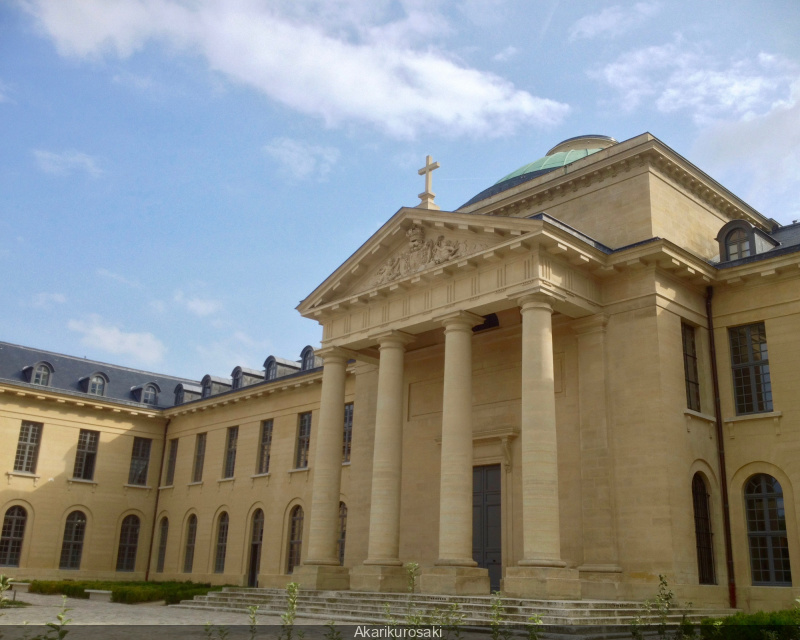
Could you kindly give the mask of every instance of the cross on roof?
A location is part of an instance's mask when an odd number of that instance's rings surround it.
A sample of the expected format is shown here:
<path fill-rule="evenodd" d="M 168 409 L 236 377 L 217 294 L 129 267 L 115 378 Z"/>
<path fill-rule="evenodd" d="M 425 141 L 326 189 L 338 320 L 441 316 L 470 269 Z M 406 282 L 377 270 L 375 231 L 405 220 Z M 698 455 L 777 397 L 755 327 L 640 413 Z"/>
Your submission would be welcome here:
<path fill-rule="evenodd" d="M 425 175 L 425 191 L 418 196 L 422 202 L 416 206 L 419 208 L 439 210 L 441 208 L 434 203 L 435 194 L 432 191 L 432 171 L 440 167 L 439 162 L 432 162 L 432 155 L 426 155 L 426 165 L 422 168 L 418 170 L 418 175 Z"/>

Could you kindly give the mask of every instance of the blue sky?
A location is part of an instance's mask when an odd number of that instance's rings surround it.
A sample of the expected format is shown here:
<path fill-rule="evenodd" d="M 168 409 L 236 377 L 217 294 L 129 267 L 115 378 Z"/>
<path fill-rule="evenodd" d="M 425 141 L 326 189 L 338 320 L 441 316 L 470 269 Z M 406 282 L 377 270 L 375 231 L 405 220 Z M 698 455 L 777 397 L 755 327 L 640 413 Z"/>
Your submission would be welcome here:
<path fill-rule="evenodd" d="M 461 0 L 457 2 L 409 0 L 11 0 L 0 4 L 0 289 L 0 340 L 196 379 L 207 373 L 227 376 L 236 365 L 260 368 L 268 354 L 295 359 L 306 344 L 319 344 L 319 325 L 300 317 L 293 308 L 401 206 L 415 206 L 424 183 L 416 171 L 430 153 L 442 166 L 433 176 L 438 205 L 453 210 L 507 173 L 538 158 L 562 139 L 588 133 L 609 135 L 621 140 L 649 131 L 766 215 L 786 224 L 800 217 L 800 8 L 796 0 L 767 2 L 571 2 L 552 0 Z"/>

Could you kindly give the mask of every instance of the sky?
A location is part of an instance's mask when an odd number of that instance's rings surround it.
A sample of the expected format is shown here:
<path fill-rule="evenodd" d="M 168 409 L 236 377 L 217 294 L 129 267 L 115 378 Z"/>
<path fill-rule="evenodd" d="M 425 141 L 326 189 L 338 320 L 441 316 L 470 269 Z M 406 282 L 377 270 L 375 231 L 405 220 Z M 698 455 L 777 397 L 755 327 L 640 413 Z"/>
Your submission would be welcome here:
<path fill-rule="evenodd" d="M 432 176 L 437 205 L 452 211 L 506 174 L 540 157 L 561 140 L 583 134 L 606 134 L 621 141 L 649 131 L 765 215 L 787 225 L 800 216 L 800 1 L 707 1 L 577 2 L 538 0 L 2 0 L 0 10 L 0 340 L 196 380 L 208 373 L 227 377 L 236 365 L 259 369 L 269 354 L 297 360 L 304 345 L 319 346 L 320 325 L 300 316 L 294 308 L 402 206 L 415 206 L 425 183 L 417 173 L 428 153 L 442 165 Z"/>

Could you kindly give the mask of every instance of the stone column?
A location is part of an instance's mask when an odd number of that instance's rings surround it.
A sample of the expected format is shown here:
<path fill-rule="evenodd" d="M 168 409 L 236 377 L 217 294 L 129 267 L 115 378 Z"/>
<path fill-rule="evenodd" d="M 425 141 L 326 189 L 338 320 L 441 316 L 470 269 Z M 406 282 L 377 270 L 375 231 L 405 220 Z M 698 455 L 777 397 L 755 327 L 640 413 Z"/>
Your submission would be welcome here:
<path fill-rule="evenodd" d="M 581 486 L 584 564 L 578 568 L 583 582 L 582 596 L 590 598 L 608 597 L 608 593 L 614 593 L 621 577 L 613 505 L 613 465 L 609 443 L 609 425 L 607 404 L 605 337 L 607 316 L 600 314 L 574 321 L 572 327 L 578 338 L 578 389 L 580 420 Z"/>
<path fill-rule="evenodd" d="M 581 597 L 577 571 L 564 569 L 566 563 L 561 559 L 558 478 L 558 459 L 554 380 L 552 322 L 552 300 L 545 294 L 535 293 L 518 299 L 522 316 L 521 427 L 521 464 L 522 482 L 523 558 L 517 567 L 507 569 L 504 590 L 511 594 L 529 597 Z"/>
<path fill-rule="evenodd" d="M 347 356 L 335 347 L 316 352 L 324 359 L 319 415 L 316 432 L 312 434 L 315 446 L 307 558 L 303 565 L 295 571 L 294 579 L 306 588 L 321 589 L 347 589 L 349 585 L 349 571 L 339 565 L 337 547 L 344 419 L 344 403 Z"/>
<path fill-rule="evenodd" d="M 378 591 L 406 591 L 406 577 L 399 556 L 399 541 L 402 453 L 404 346 L 414 338 L 399 331 L 391 331 L 377 336 L 380 352 L 374 444 L 368 551 L 363 567 L 355 567 L 351 573 L 351 588 L 355 590 Z"/>
<path fill-rule="evenodd" d="M 440 318 L 445 330 L 445 344 L 441 456 L 439 537 L 439 558 L 434 569 L 422 571 L 420 587 L 423 592 L 454 594 L 487 594 L 489 589 L 487 569 L 477 569 L 477 564 L 472 558 L 472 537 L 473 453 L 472 430 L 472 327 L 482 322 L 483 318 L 471 313 L 460 311 Z"/>

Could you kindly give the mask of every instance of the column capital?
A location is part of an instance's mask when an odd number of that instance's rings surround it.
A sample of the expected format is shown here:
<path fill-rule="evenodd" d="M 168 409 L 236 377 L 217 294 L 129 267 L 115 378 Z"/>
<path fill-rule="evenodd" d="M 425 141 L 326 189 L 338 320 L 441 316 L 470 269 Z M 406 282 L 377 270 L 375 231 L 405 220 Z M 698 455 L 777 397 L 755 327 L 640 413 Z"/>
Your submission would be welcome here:
<path fill-rule="evenodd" d="M 484 317 L 464 310 L 460 311 L 453 311 L 433 318 L 433 321 L 439 323 L 447 329 L 460 326 L 470 330 L 475 326 L 484 323 Z"/>
<path fill-rule="evenodd" d="M 519 296 L 516 301 L 522 312 L 532 309 L 545 309 L 553 313 L 553 304 L 555 300 L 553 297 L 543 292 L 537 291 Z"/>
<path fill-rule="evenodd" d="M 402 331 L 394 330 L 389 330 L 375 334 L 369 337 L 377 342 L 381 349 L 387 346 L 395 346 L 402 347 L 414 341 L 415 337 Z"/>
<path fill-rule="evenodd" d="M 332 362 L 341 361 L 345 363 L 351 358 L 350 354 L 338 347 L 331 346 L 315 350 L 315 355 L 323 358 L 323 365 Z"/>
<path fill-rule="evenodd" d="M 600 313 L 575 320 L 571 323 L 571 327 L 576 334 L 581 335 L 601 332 L 605 332 L 608 321 L 608 315 Z"/>

